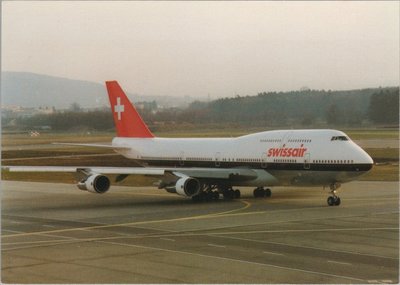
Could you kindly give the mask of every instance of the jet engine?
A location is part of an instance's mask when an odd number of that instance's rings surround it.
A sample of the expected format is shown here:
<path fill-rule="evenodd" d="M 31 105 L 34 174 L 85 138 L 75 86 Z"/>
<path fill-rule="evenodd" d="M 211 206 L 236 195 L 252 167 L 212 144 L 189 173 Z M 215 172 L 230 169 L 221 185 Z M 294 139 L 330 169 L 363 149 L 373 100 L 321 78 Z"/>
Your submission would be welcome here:
<path fill-rule="evenodd" d="M 77 187 L 82 190 L 88 191 L 88 192 L 101 194 L 106 192 L 109 190 L 110 186 L 110 182 L 109 178 L 103 175 L 97 174 L 93 174 L 80 181 L 77 185 Z"/>
<path fill-rule="evenodd" d="M 182 196 L 189 197 L 191 197 L 199 194 L 201 190 L 201 186 L 199 181 L 197 179 L 190 177 L 183 177 L 176 181 L 175 188 L 176 193 Z"/>

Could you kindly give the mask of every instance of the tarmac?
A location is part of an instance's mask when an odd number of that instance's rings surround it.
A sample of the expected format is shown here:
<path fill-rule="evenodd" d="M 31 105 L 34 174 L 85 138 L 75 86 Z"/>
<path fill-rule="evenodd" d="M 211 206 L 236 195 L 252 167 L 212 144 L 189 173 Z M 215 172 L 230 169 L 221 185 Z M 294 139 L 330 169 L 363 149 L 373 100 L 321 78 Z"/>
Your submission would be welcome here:
<path fill-rule="evenodd" d="M 329 207 L 326 202 L 329 192 L 320 188 L 272 188 L 272 198 L 253 198 L 251 188 L 242 188 L 242 198 L 237 200 L 222 200 L 210 202 L 195 203 L 188 199 L 150 187 L 114 187 L 106 194 L 92 194 L 78 190 L 74 185 L 66 184 L 34 183 L 2 181 L 1 282 L 6 283 L 258 283 L 337 283 L 392 284 L 399 283 L 399 182 L 353 182 L 342 185 L 338 192 L 342 202 L 338 207 Z"/>

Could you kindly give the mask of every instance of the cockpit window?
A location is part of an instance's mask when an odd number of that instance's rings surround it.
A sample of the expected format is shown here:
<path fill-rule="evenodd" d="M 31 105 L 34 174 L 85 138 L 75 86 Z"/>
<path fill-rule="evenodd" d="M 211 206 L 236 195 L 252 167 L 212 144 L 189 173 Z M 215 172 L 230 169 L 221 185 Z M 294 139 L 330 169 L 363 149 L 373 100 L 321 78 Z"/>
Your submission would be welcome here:
<path fill-rule="evenodd" d="M 333 136 L 331 139 L 331 141 L 347 141 L 349 140 L 347 136 Z"/>

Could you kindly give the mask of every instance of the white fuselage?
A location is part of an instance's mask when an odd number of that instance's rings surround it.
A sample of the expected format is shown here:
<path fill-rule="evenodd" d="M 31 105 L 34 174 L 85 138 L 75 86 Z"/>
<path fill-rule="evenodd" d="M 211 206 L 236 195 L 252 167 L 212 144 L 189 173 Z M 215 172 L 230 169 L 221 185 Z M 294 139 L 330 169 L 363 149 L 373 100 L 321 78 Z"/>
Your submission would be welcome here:
<path fill-rule="evenodd" d="M 342 132 L 335 130 L 280 130 L 262 132 L 234 138 L 128 138 L 116 137 L 113 141 L 113 146 L 124 147 L 128 149 L 117 151 L 128 158 L 132 159 L 145 166 L 193 167 L 222 168 L 249 168 L 257 171 L 262 176 L 256 181 L 240 183 L 236 185 L 262 186 L 273 185 L 325 185 L 349 181 L 371 169 L 373 162 L 370 156 Z M 262 180 L 263 172 L 267 176 Z"/>

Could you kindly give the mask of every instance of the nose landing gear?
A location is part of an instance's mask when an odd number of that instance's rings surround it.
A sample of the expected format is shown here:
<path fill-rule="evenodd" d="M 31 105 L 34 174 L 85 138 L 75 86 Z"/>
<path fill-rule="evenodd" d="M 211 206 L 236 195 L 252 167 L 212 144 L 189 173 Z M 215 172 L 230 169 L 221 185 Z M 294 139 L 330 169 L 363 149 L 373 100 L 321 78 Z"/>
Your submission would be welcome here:
<path fill-rule="evenodd" d="M 330 189 L 332 194 L 333 195 L 328 197 L 327 202 L 329 206 L 339 206 L 341 202 L 341 201 L 340 197 L 336 195 L 337 193 L 337 191 L 336 191 L 341 185 L 338 183 L 333 183 L 330 185 Z"/>

